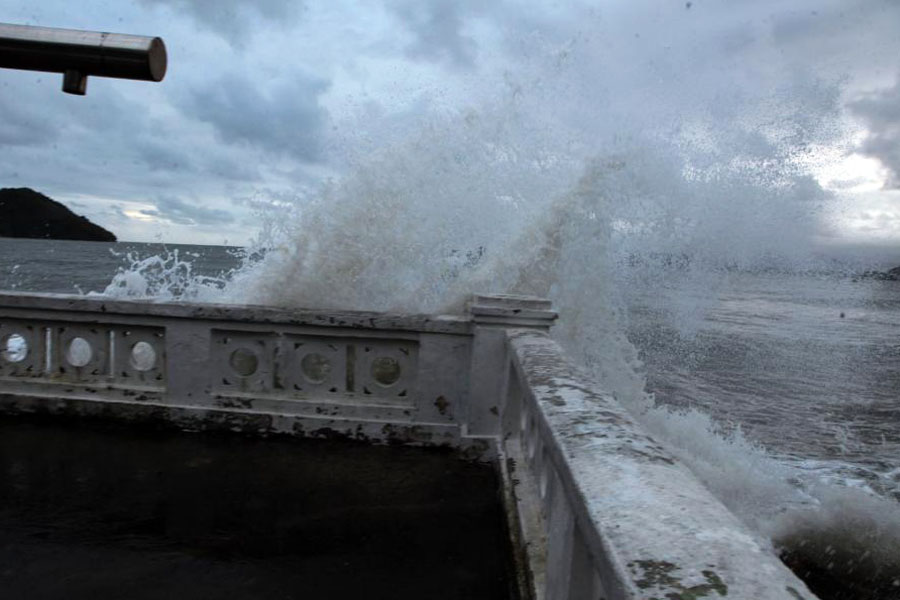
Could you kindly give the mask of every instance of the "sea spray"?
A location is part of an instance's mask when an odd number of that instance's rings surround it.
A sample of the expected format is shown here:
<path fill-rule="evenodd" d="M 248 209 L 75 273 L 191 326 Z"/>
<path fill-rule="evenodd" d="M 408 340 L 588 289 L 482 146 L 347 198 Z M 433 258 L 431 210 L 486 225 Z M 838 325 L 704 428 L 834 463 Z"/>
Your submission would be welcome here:
<path fill-rule="evenodd" d="M 103 295 L 121 298 L 135 298 L 167 301 L 180 300 L 192 300 L 213 302 L 221 299 L 221 292 L 229 278 L 229 273 L 224 273 L 218 277 L 195 274 L 193 261 L 197 256 L 183 256 L 177 248 L 143 257 L 139 252 L 133 251 L 120 254 L 123 262 L 105 289 Z"/>
<path fill-rule="evenodd" d="M 591 370 L 655 437 L 664 442 L 723 502 L 800 571 L 827 571 L 837 561 L 846 566 L 850 559 L 833 548 L 866 546 L 865 573 L 891 574 L 898 539 L 890 523 L 900 522 L 900 506 L 859 490 L 845 491 L 858 501 L 831 501 L 836 492 L 744 436 L 741 430 L 701 412 L 659 405 L 646 391 L 639 349 L 628 338 L 631 303 L 640 293 L 677 282 L 705 292 L 656 298 L 681 336 L 696 336 L 719 291 L 726 289 L 736 272 L 806 270 L 817 259 L 804 239 L 787 236 L 772 208 L 791 201 L 810 208 L 803 186 L 749 186 L 747 169 L 714 178 L 686 179 L 670 154 L 653 150 L 631 163 L 628 152 L 597 156 L 574 174 L 568 161 L 561 161 L 545 173 L 534 169 L 532 176 L 567 182 L 553 197 L 532 193 L 535 186 L 519 185 L 513 175 L 534 165 L 509 163 L 512 152 L 484 142 L 478 135 L 453 137 L 459 123 L 451 118 L 450 125 L 430 129 L 412 142 L 385 151 L 354 173 L 325 185 L 319 193 L 271 208 L 272 225 L 255 247 L 264 249 L 224 282 L 193 281 L 177 256 L 137 262 L 117 278 L 120 288 L 186 298 L 299 307 L 331 307 L 425 312 L 461 310 L 470 292 L 501 292 L 551 296 L 562 317 L 554 333 L 576 360 Z M 768 212 L 732 212 L 722 198 L 740 199 L 738 192 L 769 197 Z M 496 186 L 490 174 L 508 168 L 509 183 Z M 860 526 L 849 532 L 838 513 Z M 473 127 L 471 115 L 459 117 L 466 127 Z M 880 509 L 855 512 L 863 503 Z M 733 236 L 718 232 L 719 228 L 735 230 Z"/>
<path fill-rule="evenodd" d="M 503 251 L 560 190 L 574 167 L 564 156 L 554 156 L 540 144 L 528 145 L 514 138 L 522 133 L 508 113 L 500 126 L 493 117 L 497 109 L 486 109 L 484 115 L 467 111 L 457 118 L 437 119 L 410 139 L 371 155 L 341 179 L 323 184 L 316 194 L 297 198 L 288 226 L 270 230 L 276 237 L 257 242 L 268 249 L 262 261 L 238 272 L 225 292 L 230 301 L 284 305 L 434 312 L 449 305 L 460 307 L 462 298 L 473 287 L 462 285 L 459 270 L 477 254 L 486 265 L 509 255 Z M 481 269 L 478 273 L 490 273 L 479 289 L 484 292 L 508 290 L 518 276 L 516 269 Z M 284 218 L 284 207 L 274 210 L 275 218 Z"/>

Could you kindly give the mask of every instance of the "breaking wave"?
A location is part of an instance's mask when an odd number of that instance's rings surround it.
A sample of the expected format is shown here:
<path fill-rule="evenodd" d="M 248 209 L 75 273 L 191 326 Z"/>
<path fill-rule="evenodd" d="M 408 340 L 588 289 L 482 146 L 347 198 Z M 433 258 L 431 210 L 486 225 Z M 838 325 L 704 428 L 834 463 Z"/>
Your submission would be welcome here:
<path fill-rule="evenodd" d="M 221 279 L 196 278 L 184 256 L 133 257 L 106 290 L 105 294 L 285 306 L 423 312 L 460 311 L 468 294 L 496 292 L 550 296 L 561 315 L 555 334 L 575 359 L 589 369 L 728 506 L 822 592 L 842 579 L 847 585 L 836 597 L 885 598 L 900 596 L 900 505 L 888 495 L 823 482 L 796 462 L 767 449 L 736 428 L 699 410 L 669 407 L 647 390 L 641 350 L 628 335 L 635 298 L 672 284 L 704 291 L 667 307 L 674 328 L 686 336 L 696 333 L 734 272 L 836 273 L 855 269 L 830 257 L 822 248 L 834 195 L 819 184 L 809 168 L 822 147 L 844 147 L 848 133 L 840 101 L 843 83 L 790 67 L 765 69 L 770 54 L 750 40 L 743 46 L 721 32 L 736 30 L 742 17 L 710 2 L 711 16 L 676 36 L 659 33 L 660 23 L 641 22 L 638 10 L 622 9 L 623 30 L 663 34 L 671 48 L 640 42 L 601 23 L 595 35 L 513 37 L 508 44 L 536 49 L 503 76 L 500 92 L 482 84 L 467 107 L 433 111 L 406 128 L 368 123 L 365 135 L 345 140 L 344 154 L 333 157 L 343 175 L 294 197 L 259 201 L 260 233 L 243 256 L 243 265 Z M 740 63 L 746 78 L 727 72 Z"/>

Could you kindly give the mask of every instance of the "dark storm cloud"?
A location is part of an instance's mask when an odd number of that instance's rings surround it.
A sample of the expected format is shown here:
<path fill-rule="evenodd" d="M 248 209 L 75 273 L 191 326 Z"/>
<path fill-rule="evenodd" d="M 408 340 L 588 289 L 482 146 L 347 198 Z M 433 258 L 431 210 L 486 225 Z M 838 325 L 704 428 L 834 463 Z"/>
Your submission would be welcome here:
<path fill-rule="evenodd" d="M 193 89 L 184 103 L 183 109 L 190 117 L 211 124 L 226 143 L 244 143 L 274 154 L 285 154 L 307 162 L 317 161 L 321 157 L 322 135 L 327 113 L 319 104 L 319 96 L 329 87 L 326 81 L 296 72 L 291 79 L 274 83 L 233 75 L 223 77 L 213 84 Z"/>
<path fill-rule="evenodd" d="M 158 210 L 141 210 L 144 215 L 163 218 L 177 224 L 190 225 L 200 223 L 210 225 L 228 224 L 234 222 L 234 215 L 226 210 L 210 208 L 185 201 L 177 197 L 168 195 L 156 198 L 153 202 Z"/>
<path fill-rule="evenodd" d="M 414 41 L 406 47 L 406 54 L 411 58 L 428 60 L 434 62 L 446 61 L 458 66 L 471 67 L 474 63 L 478 49 L 476 41 L 462 33 L 466 15 L 481 13 L 481 3 L 465 0 L 451 2 L 440 0 L 398 0 L 388 4 L 389 9 L 403 22 L 413 36 Z"/>
<path fill-rule="evenodd" d="M 242 42 L 255 25 L 253 17 L 261 17 L 268 25 L 289 22 L 303 10 L 303 2 L 295 0 L 254 0 L 250 3 L 246 0 L 141 0 L 142 4 L 150 6 L 168 6 L 177 14 L 190 15 L 200 26 L 213 31 L 234 42 Z"/>
<path fill-rule="evenodd" d="M 146 140 L 137 145 L 137 151 L 143 162 L 149 170 L 172 171 L 184 171 L 189 172 L 195 170 L 195 163 L 190 154 L 178 148 L 174 148 L 163 140 Z"/>
<path fill-rule="evenodd" d="M 0 148 L 7 146 L 38 146 L 53 142 L 59 136 L 59 130 L 53 122 L 52 115 L 47 115 L 32 103 L 26 100 L 21 93 L 6 93 L 10 87 L 4 86 L 4 91 L 0 92 Z"/>
<path fill-rule="evenodd" d="M 173 144 L 163 136 L 154 136 L 138 141 L 135 145 L 135 150 L 140 163 L 149 171 L 167 174 L 171 178 L 195 176 L 212 176 L 219 179 L 233 181 L 256 181 L 261 174 L 252 161 L 248 161 L 238 153 L 231 152 L 229 147 L 220 145 L 214 148 L 186 147 L 186 144 Z"/>
<path fill-rule="evenodd" d="M 94 90 L 104 85 L 102 92 L 81 98 L 60 93 L 58 75 L 5 71 L 0 73 L 3 89 L 15 89 L 15 94 L 0 94 L 0 153 L 4 160 L 0 162 L 0 176 L 10 183 L 37 188 L 47 187 L 72 193 L 104 194 L 104 185 L 121 178 L 132 169 L 133 161 L 129 161 L 134 144 L 148 135 L 144 107 L 120 94 L 107 83 L 95 81 Z"/>
<path fill-rule="evenodd" d="M 860 149 L 863 153 L 878 159 L 890 172 L 889 187 L 900 187 L 900 74 L 898 80 L 893 87 L 868 96 L 851 104 L 850 107 L 854 114 L 862 118 L 868 130 L 868 134 Z"/>

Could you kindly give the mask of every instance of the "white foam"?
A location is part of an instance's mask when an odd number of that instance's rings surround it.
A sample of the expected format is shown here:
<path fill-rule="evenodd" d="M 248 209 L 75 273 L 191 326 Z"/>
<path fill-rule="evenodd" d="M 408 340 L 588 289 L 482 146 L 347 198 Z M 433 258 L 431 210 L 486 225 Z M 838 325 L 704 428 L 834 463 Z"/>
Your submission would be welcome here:
<path fill-rule="evenodd" d="M 189 253 L 188 258 L 182 258 L 177 248 L 155 255 L 141 257 L 137 252 L 129 252 L 122 256 L 124 264 L 117 272 L 101 294 L 110 297 L 152 299 L 165 301 L 182 300 L 208 301 L 213 302 L 222 300 L 222 289 L 225 285 L 226 278 L 195 275 L 192 259 L 197 258 L 195 254 Z"/>

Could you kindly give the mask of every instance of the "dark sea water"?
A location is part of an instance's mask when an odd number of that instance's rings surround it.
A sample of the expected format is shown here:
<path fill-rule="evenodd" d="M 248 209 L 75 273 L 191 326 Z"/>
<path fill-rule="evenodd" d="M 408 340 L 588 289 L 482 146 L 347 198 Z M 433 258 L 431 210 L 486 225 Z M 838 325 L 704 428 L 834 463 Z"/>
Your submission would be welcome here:
<path fill-rule="evenodd" d="M 631 308 L 630 340 L 638 347 L 647 369 L 648 386 L 659 402 L 675 407 L 701 409 L 726 427 L 740 427 L 743 433 L 772 453 L 826 479 L 868 488 L 900 500 L 900 281 L 855 280 L 850 277 L 742 274 L 733 276 L 723 288 L 713 291 L 685 286 L 669 286 L 648 302 L 636 302 Z M 699 306 L 705 309 L 698 314 L 691 309 Z"/>

